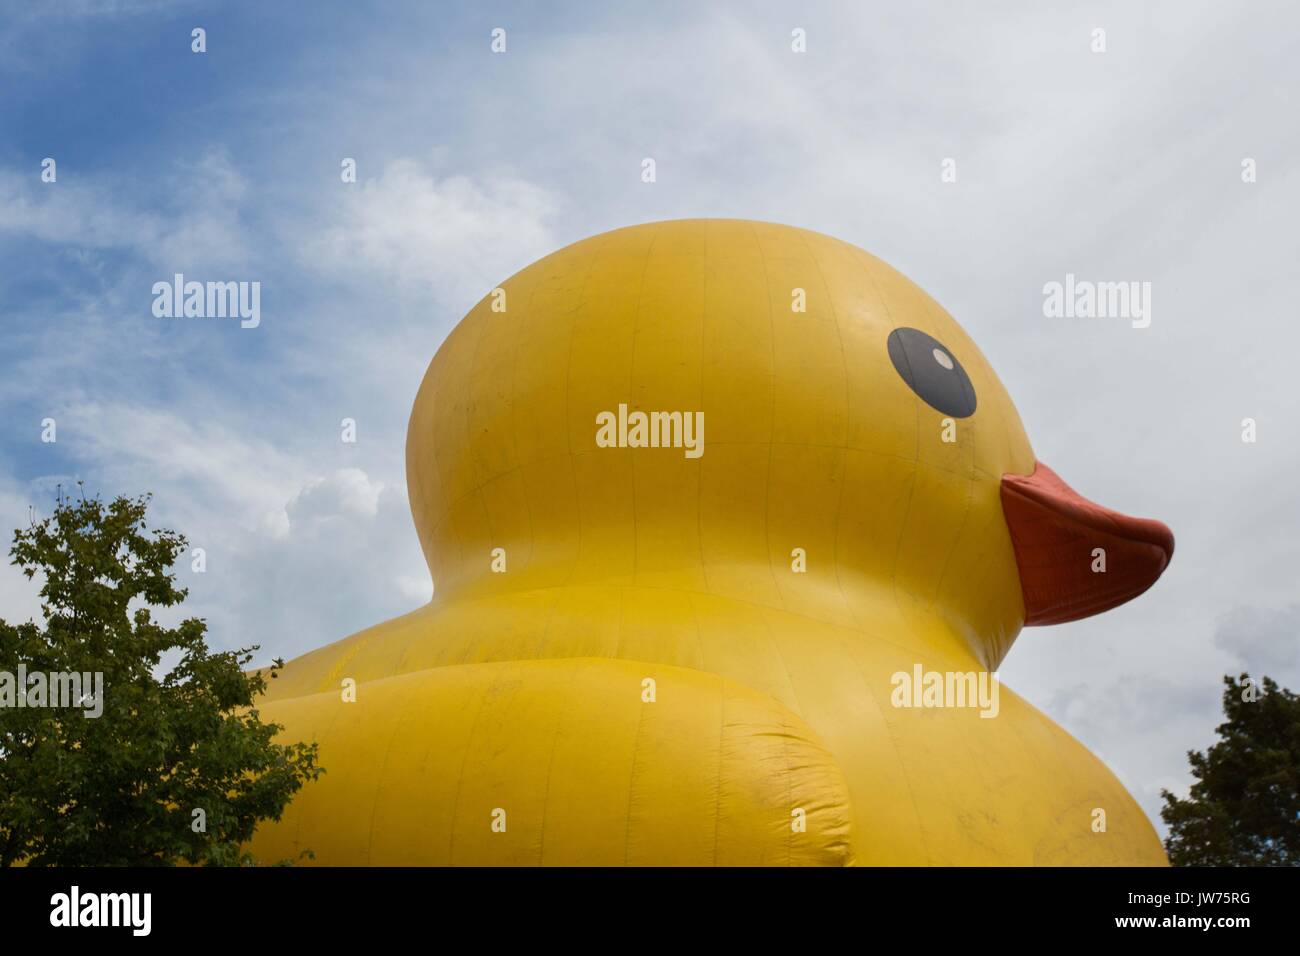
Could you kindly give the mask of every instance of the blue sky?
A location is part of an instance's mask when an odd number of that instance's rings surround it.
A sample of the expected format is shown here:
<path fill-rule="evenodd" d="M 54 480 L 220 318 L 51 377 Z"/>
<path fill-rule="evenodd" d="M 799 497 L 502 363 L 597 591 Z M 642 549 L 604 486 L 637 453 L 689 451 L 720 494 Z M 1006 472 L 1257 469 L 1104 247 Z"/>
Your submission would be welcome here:
<path fill-rule="evenodd" d="M 1297 527 L 1296 240 L 1299 69 L 1290 46 L 1300 15 L 1285 3 L 1026 4 L 989 10 L 935 2 L 872 10 L 857 4 L 582 4 L 560 13 L 536 4 L 324 4 L 79 2 L 0 13 L 0 517 L 13 528 L 49 506 L 55 485 L 80 479 L 100 494 L 155 492 L 155 517 L 208 551 L 207 573 L 181 573 L 218 646 L 263 645 L 261 658 L 288 657 L 418 605 L 430 587 L 407 511 L 402 460 L 407 414 L 428 359 L 468 306 L 517 269 L 572 240 L 632 222 L 700 215 L 770 219 L 824 231 L 877 253 L 930 292 L 973 334 L 1015 398 L 1038 455 L 1084 494 L 1123 511 L 1165 519 L 1179 537 L 1175 563 L 1153 593 L 1103 618 L 1022 634 L 1002 677 L 1101 754 L 1154 817 L 1159 787 L 1186 787 L 1184 751 L 1210 743 L 1222 673 L 1261 668 L 1294 688 L 1300 660 Z M 151 285 L 174 275 L 262 283 L 262 325 L 155 319 Z M 1044 318 L 1041 287 L 1066 275 L 1153 283 L 1153 324 Z M 0 573 L 0 614 L 11 620 L 38 613 L 30 587 L 8 567 Z M 341 418 L 357 419 L 357 444 L 339 442 Z M 1241 443 L 1240 420 L 1257 418 L 1259 442 Z M 507 54 L 489 52 L 490 30 L 507 29 Z M 940 183 L 942 158 L 957 159 L 958 182 Z M 207 29 L 207 54 L 190 52 L 193 27 Z M 792 28 L 807 30 L 808 53 L 790 52 Z M 340 182 L 342 158 L 357 159 L 358 182 Z M 56 158 L 58 182 L 40 182 L 42 158 Z M 58 442 L 39 441 L 44 417 L 58 421 Z M 658 182 L 639 181 L 645 156 L 657 159 Z M 1258 182 L 1241 182 L 1242 158 L 1257 159 Z M 1108 31 L 1104 55 L 1088 48 L 1096 27 Z"/>

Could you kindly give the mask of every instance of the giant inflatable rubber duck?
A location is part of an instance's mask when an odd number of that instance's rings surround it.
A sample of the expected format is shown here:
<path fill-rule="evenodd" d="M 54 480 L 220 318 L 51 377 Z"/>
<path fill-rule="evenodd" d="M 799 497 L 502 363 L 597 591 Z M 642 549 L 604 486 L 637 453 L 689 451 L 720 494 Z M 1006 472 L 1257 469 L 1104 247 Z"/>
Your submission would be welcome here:
<path fill-rule="evenodd" d="M 431 362 L 411 412 L 406 451 L 409 500 L 436 592 L 429 605 L 288 662 L 274 680 L 262 716 L 284 725 L 284 739 L 318 741 L 325 773 L 252 840 L 253 854 L 267 862 L 311 851 L 322 865 L 964 865 L 1158 864 L 1166 859 L 1150 822 L 1107 767 L 1053 722 L 996 681 L 995 672 L 1023 626 L 1061 623 L 1111 609 L 1150 588 L 1172 557 L 1173 537 L 1162 523 L 1124 516 L 1083 499 L 1035 457 L 1010 398 L 976 345 L 944 309 L 900 273 L 858 248 L 816 232 L 747 220 L 685 220 L 630 226 L 575 243 L 529 266 L 488 295 L 452 331 Z"/>

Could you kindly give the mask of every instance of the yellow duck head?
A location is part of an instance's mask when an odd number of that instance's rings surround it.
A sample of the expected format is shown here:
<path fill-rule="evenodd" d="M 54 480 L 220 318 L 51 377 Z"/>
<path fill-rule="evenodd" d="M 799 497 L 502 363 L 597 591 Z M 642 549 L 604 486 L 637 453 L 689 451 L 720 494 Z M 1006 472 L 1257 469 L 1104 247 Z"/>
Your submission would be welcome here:
<path fill-rule="evenodd" d="M 992 670 L 1024 624 L 1058 623 L 1111 608 L 1150 587 L 1172 556 L 1173 536 L 1158 522 L 1130 518 L 1085 501 L 1036 460 L 1013 403 L 977 345 L 939 304 L 897 271 L 852 245 L 804 229 L 738 220 L 686 220 L 633 226 L 580 241 L 524 269 L 479 303 L 451 334 L 429 367 L 411 415 L 407 448 L 408 489 L 423 549 L 440 598 L 602 582 L 715 593 L 843 622 L 938 615 Z"/>
<path fill-rule="evenodd" d="M 306 848 L 327 864 L 996 864 L 1163 864 L 1160 842 L 1142 811 L 1098 759 L 1012 692 L 949 704 L 899 693 L 900 680 L 922 671 L 997 691 L 990 677 L 1024 623 L 1050 623 L 1097 612 L 1132 597 L 1156 580 L 1173 550 L 1168 529 L 1090 505 L 1037 462 L 1008 394 L 972 340 L 937 303 L 896 271 L 852 245 L 797 228 L 746 221 L 694 220 L 637 225 L 578 242 L 531 265 L 488 294 L 450 334 L 431 363 L 411 412 L 406 455 L 410 504 L 436 590 L 431 604 L 289 662 L 263 708 L 291 739 L 317 740 L 327 773 L 254 841 L 260 859 L 294 858 Z"/>

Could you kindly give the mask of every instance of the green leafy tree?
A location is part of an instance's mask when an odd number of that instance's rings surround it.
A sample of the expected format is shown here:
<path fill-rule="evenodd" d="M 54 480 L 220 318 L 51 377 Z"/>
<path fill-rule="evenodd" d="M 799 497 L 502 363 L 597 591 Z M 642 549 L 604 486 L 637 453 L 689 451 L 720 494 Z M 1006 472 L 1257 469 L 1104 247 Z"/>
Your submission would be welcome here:
<path fill-rule="evenodd" d="M 15 533 L 11 559 L 30 580 L 40 574 L 43 623 L 0 624 L 0 678 L 19 672 L 102 674 L 102 693 L 93 695 L 93 680 L 79 707 L 19 706 L 0 692 L 0 865 L 169 865 L 179 863 L 226 865 L 253 862 L 240 848 L 261 820 L 278 819 L 295 792 L 319 775 L 316 745 L 275 743 L 280 726 L 261 722 L 254 702 L 267 688 L 261 673 L 244 671 L 257 647 L 214 653 L 205 644 L 206 623 L 191 617 L 170 628 L 156 620 L 157 609 L 178 607 L 188 592 L 176 586 L 172 566 L 187 544 L 183 536 L 167 530 L 146 530 L 145 519 L 149 497 L 71 500 L 60 493 L 52 516 Z"/>
<path fill-rule="evenodd" d="M 1227 720 L 1215 729 L 1221 739 L 1204 752 L 1188 752 L 1194 782 L 1185 801 L 1163 790 L 1165 805 L 1160 814 L 1171 830 L 1165 844 L 1171 863 L 1178 866 L 1300 866 L 1300 697 L 1264 676 L 1258 684 L 1242 673 L 1240 680 L 1224 677 L 1223 709 Z"/>

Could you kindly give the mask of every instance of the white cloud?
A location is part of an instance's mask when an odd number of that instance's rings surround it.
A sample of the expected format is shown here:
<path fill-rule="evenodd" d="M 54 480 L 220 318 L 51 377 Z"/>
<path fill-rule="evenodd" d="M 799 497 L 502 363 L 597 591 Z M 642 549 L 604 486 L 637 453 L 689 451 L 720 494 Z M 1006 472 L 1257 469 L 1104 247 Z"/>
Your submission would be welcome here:
<path fill-rule="evenodd" d="M 432 592 L 402 485 L 373 479 L 357 467 L 340 468 L 324 475 L 310 475 L 304 463 L 282 456 L 250 466 L 266 448 L 224 434 L 205 458 L 196 457 L 198 432 L 185 433 L 177 448 L 155 454 L 155 438 L 184 429 L 177 423 L 118 411 L 119 430 L 104 437 L 105 449 L 138 424 L 140 432 L 93 470 L 119 476 L 113 487 L 136 493 L 147 488 L 155 492 L 148 525 L 178 530 L 205 553 L 206 571 L 194 573 L 191 549 L 181 554 L 174 569 L 180 585 L 191 590 L 185 605 L 158 615 L 166 624 L 191 615 L 208 621 L 210 644 L 222 648 L 260 644 L 259 662 L 274 656 L 292 657 L 427 602 Z M 16 568 L 0 567 L 0 615 L 11 622 L 40 617 L 36 583 L 27 581 Z M 25 492 L 7 484 L 0 488 L 0 512 L 9 528 L 25 524 L 31 500 L 43 497 L 35 486 Z M 281 466 L 303 477 L 270 479 L 272 471 Z M 225 471 L 248 472 L 235 480 L 222 482 Z"/>
<path fill-rule="evenodd" d="M 473 303 L 509 274 L 553 249 L 554 241 L 545 223 L 554 215 L 558 203 L 548 191 L 519 178 L 480 179 L 457 175 L 440 179 L 414 159 L 399 159 L 387 164 L 377 177 L 349 186 L 330 222 L 315 239 L 303 244 L 304 261 L 313 268 L 371 284 L 396 283 L 407 291 L 445 301 Z"/>
<path fill-rule="evenodd" d="M 162 174 L 159 195 L 167 197 L 170 207 L 160 211 L 140 207 L 138 203 L 122 198 L 114 184 L 101 178 L 80 178 L 63 160 L 56 183 L 42 183 L 39 170 L 0 169 L 0 232 L 74 248 L 79 251 L 121 249 L 133 252 L 158 271 L 158 278 L 170 277 L 173 271 L 247 267 L 251 256 L 239 210 L 248 196 L 248 185 L 223 151 L 208 151 L 194 161 L 182 161 Z"/>
<path fill-rule="evenodd" d="M 292 526 L 341 514 L 350 514 L 374 518 L 378 510 L 379 499 L 385 488 L 383 482 L 372 482 L 363 470 L 356 468 L 346 468 L 336 471 L 331 477 L 310 479 L 285 508 Z"/>
<path fill-rule="evenodd" d="M 79 246 L 92 248 L 129 245 L 139 242 L 151 247 L 158 232 L 158 223 L 151 217 L 132 212 L 122 207 L 103 191 L 80 183 L 69 183 L 66 170 L 62 181 L 46 184 L 39 182 L 39 172 L 34 169 L 22 173 L 14 169 L 0 170 L 0 231 L 15 233 L 42 241 L 62 243 L 75 241 Z"/>
<path fill-rule="evenodd" d="M 419 377 L 444 331 L 490 286 L 557 245 L 545 222 L 557 205 L 548 192 L 516 177 L 437 177 L 413 160 L 396 160 L 336 206 L 322 206 L 313 218 L 290 214 L 275 220 L 276 235 L 295 258 L 273 263 L 272 277 L 299 283 L 281 323 L 310 316 L 314 330 L 343 327 L 343 335 L 289 333 L 287 350 L 258 357 L 296 385 L 276 394 L 213 390 L 216 370 L 240 372 L 239 348 L 264 349 L 261 338 L 205 339 L 201 326 L 172 325 L 172 337 L 137 339 L 109 320 L 97 325 L 102 341 L 41 339 L 47 365 L 18 368 L 8 395 L 42 394 L 42 410 L 59 421 L 59 452 L 75 463 L 65 485 L 85 476 L 89 494 L 154 493 L 150 523 L 180 531 L 206 552 L 207 571 L 195 574 L 186 553 L 176 565 L 180 583 L 191 591 L 182 613 L 207 618 L 214 646 L 263 645 L 263 656 L 293 656 L 425 603 L 433 593 L 406 500 L 401 435 Z M 210 152 L 171 167 L 157 191 L 176 216 L 160 213 L 97 182 L 61 182 L 47 193 L 8 173 L 1 180 L 0 232 L 60 245 L 86 268 L 101 266 L 98 250 L 127 251 L 147 270 L 178 271 L 263 259 L 275 240 L 260 226 L 244 227 L 247 211 L 267 208 L 259 183 L 240 176 L 224 153 Z M 52 478 L 13 487 L 14 509 L 49 499 Z M 28 587 L 0 576 L 5 608 L 35 612 Z M 340 444 L 337 423 L 342 414 L 359 420 L 359 444 Z M 107 362 L 117 369 L 144 362 L 147 374 L 89 375 Z M 322 276 L 352 284 L 340 295 L 318 291 Z M 170 400 L 163 405 L 149 380 L 160 375 Z M 88 301 L 98 315 L 112 313 L 101 293 Z M 402 322 L 401 303 L 413 306 L 415 320 Z M 429 304 L 438 304 L 442 322 L 429 323 Z M 55 391 L 40 387 L 56 376 L 64 384 Z"/>
<path fill-rule="evenodd" d="M 192 521 L 201 514 L 213 523 L 258 526 L 273 522 L 312 470 L 306 462 L 276 446 L 261 435 L 252 421 L 241 430 L 204 416 L 134 404 L 82 401 L 58 408 L 56 416 L 60 424 L 60 443 L 75 444 L 76 454 L 97 476 L 97 484 L 106 489 L 154 489 L 166 510 Z M 163 502 L 164 489 L 176 492 Z"/>
<path fill-rule="evenodd" d="M 419 606 L 432 595 L 406 497 L 400 487 L 373 480 L 359 469 L 349 468 L 307 480 L 285 505 L 287 520 L 283 528 L 230 529 L 215 538 L 204 580 L 195 575 L 193 609 L 207 617 L 214 640 L 225 646 L 260 644 L 262 660 L 274 656 L 292 657 Z"/>
<path fill-rule="evenodd" d="M 420 576 L 405 576 L 398 576 L 397 587 L 400 594 L 415 604 L 422 605 L 430 601 L 434 593 L 434 588 L 432 580 L 428 575 Z"/>

